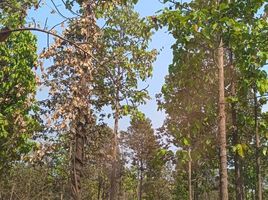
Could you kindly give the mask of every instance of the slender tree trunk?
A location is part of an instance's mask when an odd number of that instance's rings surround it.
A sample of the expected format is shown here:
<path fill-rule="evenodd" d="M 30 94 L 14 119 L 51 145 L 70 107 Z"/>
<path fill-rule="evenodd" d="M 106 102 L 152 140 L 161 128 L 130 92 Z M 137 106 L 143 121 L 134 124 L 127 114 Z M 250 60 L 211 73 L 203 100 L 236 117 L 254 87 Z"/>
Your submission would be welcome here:
<path fill-rule="evenodd" d="M 244 193 L 243 195 L 244 187 L 243 178 L 241 173 L 242 165 L 241 159 L 238 153 L 236 151 L 234 157 L 235 177 L 235 186 L 236 196 L 236 200 L 244 200 Z M 235 146 L 239 144 L 239 138 L 238 131 L 237 118 L 236 103 L 232 101 L 231 105 L 232 125 L 232 129 L 233 145 Z M 229 55 L 230 63 L 230 67 L 232 75 L 231 86 L 231 95 L 232 97 L 236 97 L 236 74 L 235 69 L 233 63 L 233 56 L 231 51 Z"/>
<path fill-rule="evenodd" d="M 188 166 L 188 188 L 189 200 L 192 200 L 192 195 L 193 197 L 192 192 L 192 166 L 191 153 L 191 149 L 189 146 L 188 151 L 188 159 L 189 157 Z"/>
<path fill-rule="evenodd" d="M 79 123 L 78 127 L 76 131 L 75 137 L 75 141 L 73 153 L 72 158 L 72 172 L 71 181 L 72 185 L 71 186 L 72 192 L 72 196 L 74 200 L 80 200 L 81 198 L 80 189 L 81 191 L 81 182 L 83 165 L 84 155 L 84 150 L 85 140 L 83 127 L 84 125 Z"/>
<path fill-rule="evenodd" d="M 15 183 L 14 183 L 11 190 L 10 200 L 14 199 L 13 198 L 13 194 L 15 189 Z"/>
<path fill-rule="evenodd" d="M 61 190 L 61 195 L 60 199 L 63 200 L 64 194 L 64 183 L 63 185 L 64 182 L 62 180 L 61 185 L 62 183 Z M 43 196 L 43 195 L 42 194 L 42 196 Z M 43 198 L 42 197 L 42 199 L 43 199 Z"/>
<path fill-rule="evenodd" d="M 235 174 L 235 186 L 236 196 L 236 200 L 243 200 L 244 198 L 244 184 L 243 177 L 241 173 L 242 169 L 242 165 L 241 158 L 237 152 L 236 152 L 234 156 L 234 160 Z M 235 145 L 239 144 L 238 133 L 237 129 L 235 125 L 236 121 L 236 112 L 232 107 L 232 111 L 233 127 L 233 145 Z"/>
<path fill-rule="evenodd" d="M 140 164 L 140 168 L 139 181 L 138 196 L 138 200 L 142 200 L 142 196 L 143 186 L 143 162 L 141 159 Z"/>
<path fill-rule="evenodd" d="M 256 200 L 262 200 L 262 185 L 261 168 L 261 161 L 259 152 L 260 150 L 260 141 L 258 119 L 258 105 L 257 94 L 257 90 L 255 86 L 254 91 L 254 115 L 255 127 L 255 131 L 256 149 L 256 174 L 257 178 L 256 191 L 255 196 L 256 194 Z"/>
<path fill-rule="evenodd" d="M 208 200 L 210 200 L 210 191 L 207 191 L 206 194 Z"/>
<path fill-rule="evenodd" d="M 102 180 L 102 179 L 100 175 L 98 178 L 98 189 L 97 196 L 98 200 L 100 200 L 101 194 Z"/>
<path fill-rule="evenodd" d="M 227 164 L 227 160 L 226 139 L 226 124 L 225 103 L 225 96 L 224 75 L 224 53 L 223 42 L 221 38 L 220 43 L 218 48 L 217 59 L 218 68 L 219 88 L 219 98 L 218 102 L 219 106 L 219 112 L 218 133 L 218 138 L 220 154 L 220 200 L 228 200 L 228 183 Z"/>
<path fill-rule="evenodd" d="M 195 184 L 194 195 L 194 200 L 198 200 L 199 198 L 199 193 L 198 182 L 197 180 Z"/>
<path fill-rule="evenodd" d="M 117 160 L 118 154 L 118 137 L 119 119 L 119 98 L 119 90 L 117 90 L 115 102 L 115 111 L 114 128 L 114 132 L 113 145 L 112 150 L 113 148 L 113 160 L 111 178 L 110 196 L 110 200 L 116 200 L 117 198 L 118 188 L 117 177 L 118 179 L 117 175 L 118 159 Z"/>
<path fill-rule="evenodd" d="M 122 170 L 121 172 L 122 168 L 121 170 L 121 164 L 118 168 L 118 172 L 117 175 L 118 173 L 117 179 L 118 177 L 118 193 L 117 197 L 118 195 L 117 199 L 120 200 L 122 197 L 122 179 L 121 174 Z"/>

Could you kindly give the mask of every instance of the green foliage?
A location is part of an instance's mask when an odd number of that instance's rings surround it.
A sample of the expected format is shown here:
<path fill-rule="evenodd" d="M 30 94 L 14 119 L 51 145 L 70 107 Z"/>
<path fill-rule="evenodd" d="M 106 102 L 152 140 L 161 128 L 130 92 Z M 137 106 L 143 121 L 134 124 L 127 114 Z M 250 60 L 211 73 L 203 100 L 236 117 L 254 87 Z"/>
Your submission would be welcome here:
<path fill-rule="evenodd" d="M 0 55 L 1 53 L 0 64 L 1 71 L 0 74 L 0 82 L 1 80 L 0 89 L 0 133 L 1 143 L 0 147 L 1 157 L 1 166 L 8 164 L 10 161 L 20 159 L 21 155 L 29 152 L 32 148 L 34 144 L 30 139 L 34 132 L 39 129 L 39 123 L 33 114 L 38 110 L 35 104 L 36 80 L 35 75 L 32 69 L 35 65 L 37 60 L 36 49 L 36 39 L 32 34 L 28 32 L 18 33 L 14 34 L 4 43 L 0 43 Z"/>
<path fill-rule="evenodd" d="M 2 0 L 0 3 L 0 27 L 18 28 L 18 25 L 23 25 L 25 22 L 25 18 L 27 14 L 27 8 L 28 10 L 31 6 L 36 5 L 37 7 L 38 1 L 36 0 L 19 0 L 21 1 L 13 0 Z"/>
<path fill-rule="evenodd" d="M 132 4 L 124 6 L 117 6 L 110 10 L 105 11 L 102 16 L 106 23 L 103 29 L 103 36 L 100 41 L 103 47 L 103 51 L 98 55 L 102 60 L 106 60 L 104 66 L 103 65 L 98 68 L 98 72 L 96 80 L 96 86 L 95 90 L 105 104 L 111 105 L 112 109 L 115 110 L 119 103 L 119 110 L 120 115 L 138 115 L 137 106 L 141 104 L 144 104 L 149 97 L 147 89 L 138 89 L 139 82 L 145 80 L 152 75 L 152 64 L 156 57 L 156 51 L 147 49 L 152 34 L 145 19 L 140 18 L 139 14 L 132 9 L 134 9 Z"/>
<path fill-rule="evenodd" d="M 170 160 L 173 155 L 172 151 L 162 148 L 152 128 L 151 121 L 147 118 L 142 119 L 133 117 L 131 120 L 131 125 L 126 132 L 121 134 L 123 143 L 125 148 L 126 148 L 125 152 L 128 152 L 129 160 L 131 160 L 131 168 L 129 169 L 133 174 L 131 181 L 132 184 L 136 185 L 137 189 L 142 186 L 142 198 L 147 200 L 158 199 L 169 199 L 172 197 L 169 193 L 170 181 L 172 181 L 169 173 L 172 173 L 172 169 L 167 169 L 167 164 Z M 128 190 L 130 193 L 131 191 L 129 188 Z M 127 180 L 130 181 L 129 177 Z"/>
<path fill-rule="evenodd" d="M 34 132 L 41 129 L 36 116 L 35 115 L 38 109 L 35 100 L 37 84 L 36 74 L 31 70 L 36 67 L 37 61 L 36 48 L 37 50 L 36 39 L 30 32 L 24 32 L 20 33 L 14 33 L 4 42 L 0 43 L 0 126 L 0 170 L 1 172 L 14 161 L 19 160 L 24 155 L 30 152 L 35 144 L 31 139 Z M 5 1 L 1 3 L 0 26 L 4 26 L 15 27 L 22 24 L 25 16 L 19 12 L 15 12 L 16 9 L 21 10 L 25 13 L 27 9 L 34 2 L 30 1 Z"/>
<path fill-rule="evenodd" d="M 237 145 L 233 146 L 233 151 L 237 153 L 238 153 L 239 156 L 244 157 L 245 157 L 245 153 L 248 149 L 248 146 L 245 144 L 235 144 Z"/>
<path fill-rule="evenodd" d="M 250 99 L 253 95 L 253 90 L 257 90 L 260 95 L 265 95 L 267 92 L 267 74 L 262 68 L 267 62 L 267 29 L 268 25 L 265 12 L 260 16 L 257 14 L 264 6 L 267 1 L 261 0 L 257 0 L 252 2 L 246 1 L 231 1 L 228 3 L 225 1 L 210 1 L 196 0 L 189 3 L 173 2 L 174 6 L 164 10 L 162 14 L 156 17 L 153 21 L 156 28 L 166 26 L 176 40 L 173 46 L 173 62 L 169 67 L 169 73 L 162 89 L 162 93 L 164 100 L 159 99 L 159 107 L 165 110 L 168 116 L 165 122 L 165 128 L 167 133 L 173 136 L 173 143 L 182 148 L 179 152 L 181 161 L 187 160 L 186 149 L 190 145 L 194 155 L 192 158 L 194 165 L 198 163 L 199 159 L 211 158 L 214 156 L 205 157 L 214 148 L 210 145 L 216 145 L 215 137 L 213 140 L 213 135 L 216 127 L 215 114 L 217 109 L 215 97 L 217 93 L 215 86 L 217 83 L 217 64 L 215 61 L 216 50 L 221 40 L 223 40 L 226 64 L 225 71 L 226 76 L 225 85 L 227 86 L 236 82 L 236 87 L 237 95 L 231 95 L 230 89 L 226 86 L 227 101 L 230 107 L 227 108 L 227 123 L 233 131 L 232 125 L 228 124 L 231 117 L 230 108 L 234 104 L 239 117 L 237 128 L 239 131 L 239 137 L 243 142 L 233 145 L 233 151 L 237 154 L 246 159 L 255 151 L 251 141 L 254 137 L 254 107 L 253 103 Z M 235 68 L 234 72 L 228 67 L 232 64 Z M 260 107 L 264 102 L 258 107 L 258 116 L 261 112 Z M 232 54 L 233 60 L 230 59 L 230 51 Z M 204 148 L 206 154 L 201 153 Z M 167 0 L 163 2 L 171 2 Z"/>
<path fill-rule="evenodd" d="M 48 77 L 45 84 L 51 88 L 46 108 L 53 121 L 51 125 L 52 137 L 46 144 L 37 146 L 32 137 L 35 132 L 40 130 L 40 125 L 37 119 L 38 108 L 35 99 L 37 84 L 37 79 L 33 71 L 37 63 L 36 46 L 36 38 L 29 32 L 12 33 L 8 39 L 0 45 L 0 173 L 5 172 L 12 165 L 7 175 L 0 180 L 0 198 L 9 199 L 65 199 L 70 197 L 71 155 L 77 144 L 74 139 L 78 134 L 82 135 L 84 142 L 78 149 L 83 149 L 77 163 L 83 162 L 83 169 L 78 167 L 81 174 L 81 199 L 108 199 L 110 186 L 109 180 L 114 159 L 113 145 L 114 133 L 108 126 L 96 124 L 97 116 L 104 106 L 111 106 L 114 116 L 119 118 L 125 115 L 131 115 L 131 124 L 127 131 L 122 133 L 118 140 L 120 152 L 116 166 L 120 176 L 120 196 L 125 199 L 137 200 L 138 187 L 142 187 L 142 200 L 154 200 L 189 199 L 189 165 L 191 165 L 191 182 L 195 197 L 192 199 L 218 199 L 218 177 L 217 120 L 217 64 L 215 60 L 216 50 L 222 38 L 224 44 L 226 111 L 227 123 L 229 190 L 230 199 L 235 199 L 235 159 L 239 158 L 246 199 L 250 199 L 255 190 L 257 178 L 256 157 L 261 157 L 262 174 L 264 189 L 264 200 L 267 196 L 267 164 L 268 114 L 261 109 L 267 104 L 268 81 L 267 72 L 263 67 L 267 62 L 268 56 L 267 23 L 268 0 L 236 1 L 215 1 L 195 0 L 188 3 L 164 0 L 172 5 L 159 16 L 141 18 L 133 9 L 138 0 L 68 0 L 63 2 L 68 10 L 78 7 L 80 16 L 68 21 L 68 28 L 62 32 L 64 37 L 78 43 L 80 47 L 94 56 L 90 56 L 59 39 L 42 55 L 46 58 L 53 57 L 54 64 L 48 68 Z M 145 104 L 149 96 L 147 88 L 139 89 L 144 81 L 152 76 L 157 52 L 148 48 L 152 34 L 151 27 L 160 28 L 166 26 L 175 39 L 173 49 L 173 60 L 158 99 L 159 107 L 168 115 L 158 135 L 155 135 L 151 122 L 144 114 L 138 111 L 138 105 Z M 37 10 L 40 0 L 1 0 L 0 5 L 0 28 L 18 28 L 24 25 L 27 9 L 34 5 Z M 256 149 L 254 133 L 258 130 L 260 137 L 260 147 Z M 96 25 L 95 17 L 105 22 L 102 29 Z M 232 123 L 233 109 L 236 113 L 237 123 Z M 177 152 L 168 149 L 168 144 L 177 147 Z M 237 130 L 238 141 L 234 141 L 233 130 Z M 234 83 L 236 95 L 230 90 Z M 254 102 L 254 95 L 259 97 Z"/>

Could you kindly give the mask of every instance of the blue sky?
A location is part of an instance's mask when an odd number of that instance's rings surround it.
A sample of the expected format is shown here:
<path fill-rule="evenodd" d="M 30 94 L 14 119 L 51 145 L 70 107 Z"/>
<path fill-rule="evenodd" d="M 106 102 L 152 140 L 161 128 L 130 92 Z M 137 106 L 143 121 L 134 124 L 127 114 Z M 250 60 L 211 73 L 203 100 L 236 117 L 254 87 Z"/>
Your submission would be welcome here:
<path fill-rule="evenodd" d="M 164 112 L 157 111 L 157 106 L 155 96 L 155 94 L 159 93 L 164 82 L 164 78 L 168 71 L 168 66 L 172 61 L 172 52 L 170 48 L 174 41 L 171 35 L 169 35 L 165 29 L 157 31 L 153 36 L 151 43 L 149 48 L 154 48 L 158 50 L 162 49 L 159 54 L 155 63 L 154 64 L 153 77 L 146 81 L 145 85 L 149 85 L 149 93 L 151 97 L 147 104 L 140 107 L 140 110 L 146 114 L 152 121 L 153 127 L 157 128 L 161 126 L 164 120 L 165 116 Z M 29 12 L 28 21 L 32 21 L 32 18 L 43 27 L 47 17 L 47 26 L 51 27 L 60 22 L 64 19 L 62 17 L 56 14 L 50 14 L 53 8 L 53 4 L 48 0 L 47 1 L 47 5 L 44 5 L 37 11 L 32 10 Z M 154 15 L 157 11 L 161 10 L 165 6 L 158 0 L 140 0 L 138 4 L 135 6 L 135 10 L 139 12 L 142 17 L 150 16 Z M 35 32 L 38 38 L 38 53 L 45 47 L 47 47 L 47 38 L 45 34 L 37 32 Z M 120 129 L 124 130 L 128 127 L 129 123 L 129 117 L 124 117 L 120 122 Z M 65 10 L 61 0 L 54 0 L 57 6 L 63 11 L 62 13 L 67 16 L 71 16 L 69 12 Z M 38 99 L 44 99 L 47 95 L 47 90 L 43 88 L 42 90 L 38 92 Z M 113 119 L 107 119 L 107 123 L 113 128 Z M 44 65 L 49 65 L 52 61 L 46 61 Z M 53 42 L 53 38 L 50 36 L 50 42 Z M 266 111 L 268 107 L 266 105 Z"/>

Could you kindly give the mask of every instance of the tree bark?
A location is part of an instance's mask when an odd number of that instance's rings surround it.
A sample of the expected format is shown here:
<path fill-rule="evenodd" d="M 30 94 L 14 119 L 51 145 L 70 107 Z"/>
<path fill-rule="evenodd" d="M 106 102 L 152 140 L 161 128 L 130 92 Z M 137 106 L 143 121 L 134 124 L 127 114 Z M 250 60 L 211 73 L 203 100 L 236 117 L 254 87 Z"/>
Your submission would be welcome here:
<path fill-rule="evenodd" d="M 118 154 L 118 137 L 119 119 L 119 111 L 120 107 L 119 102 L 119 89 L 116 94 L 115 105 L 115 110 L 114 129 L 114 133 L 112 150 L 113 150 L 112 154 L 113 159 L 111 176 L 111 180 L 110 195 L 110 200 L 116 200 L 117 198 L 118 188 L 117 177 L 118 179 L 117 175 L 118 159 L 117 160 Z"/>
<path fill-rule="evenodd" d="M 139 182 L 138 196 L 138 200 L 142 200 L 142 195 L 143 187 L 142 189 L 143 185 L 143 163 L 141 159 L 140 163 L 140 167 Z"/>
<path fill-rule="evenodd" d="M 102 183 L 102 179 L 100 175 L 98 177 L 98 186 L 97 199 L 100 200 L 101 199 L 101 195 Z"/>
<path fill-rule="evenodd" d="M 194 195 L 194 200 L 199 200 L 199 192 L 198 181 L 195 182 Z"/>
<path fill-rule="evenodd" d="M 10 199 L 11 200 L 13 199 L 13 195 L 15 188 L 15 182 L 12 186 L 11 192 Z"/>
<path fill-rule="evenodd" d="M 189 146 L 188 151 L 188 155 L 189 159 L 188 164 L 188 188 L 189 200 L 192 200 L 192 195 L 193 197 L 192 192 L 192 166 L 191 153 L 191 149 Z"/>
<path fill-rule="evenodd" d="M 224 75 L 224 52 L 223 43 L 222 39 L 220 39 L 219 48 L 218 46 L 217 55 L 218 72 L 219 86 L 219 97 L 218 101 L 219 107 L 219 112 L 218 133 L 218 138 L 220 154 L 220 200 L 228 200 L 228 183 L 227 164 L 227 160 L 226 139 L 226 124 L 225 103 L 225 96 Z"/>
<path fill-rule="evenodd" d="M 255 131 L 256 149 L 256 174 L 257 178 L 256 191 L 255 196 L 256 194 L 256 200 L 262 200 L 262 185 L 261 168 L 261 161 L 259 153 L 260 149 L 260 141 L 258 119 L 258 105 L 257 94 L 257 90 L 255 86 L 254 91 L 254 115 L 255 127 Z"/>
<path fill-rule="evenodd" d="M 237 152 L 236 151 L 234 157 L 235 177 L 235 186 L 236 196 L 236 200 L 244 200 L 244 186 L 243 177 L 241 173 L 242 169 L 242 165 L 241 158 Z M 233 145 L 235 146 L 239 144 L 238 126 L 237 123 L 237 116 L 236 103 L 232 101 L 231 106 L 232 126 L 232 131 Z M 233 56 L 231 51 L 229 55 L 230 63 L 230 67 L 232 75 L 231 86 L 231 95 L 232 97 L 236 97 L 236 74 L 235 69 L 233 63 Z"/>
<path fill-rule="evenodd" d="M 81 193 L 80 195 L 81 188 L 82 168 L 83 168 L 84 154 L 85 138 L 84 134 L 85 134 L 83 126 L 85 125 L 80 122 L 78 122 L 77 128 L 75 136 L 75 142 L 73 150 L 72 159 L 72 169 L 71 184 L 72 196 L 74 200 L 80 200 L 81 198 Z"/>

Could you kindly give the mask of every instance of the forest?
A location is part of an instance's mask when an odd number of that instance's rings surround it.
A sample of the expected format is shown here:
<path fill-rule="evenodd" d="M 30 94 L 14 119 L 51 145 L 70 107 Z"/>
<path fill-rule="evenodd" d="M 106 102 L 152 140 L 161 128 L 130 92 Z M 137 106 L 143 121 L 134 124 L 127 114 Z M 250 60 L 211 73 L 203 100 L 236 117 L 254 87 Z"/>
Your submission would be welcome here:
<path fill-rule="evenodd" d="M 0 200 L 268 200 L 268 14 L 268 0 L 0 0 Z M 167 55 L 160 57 L 167 51 L 171 59 Z"/>

